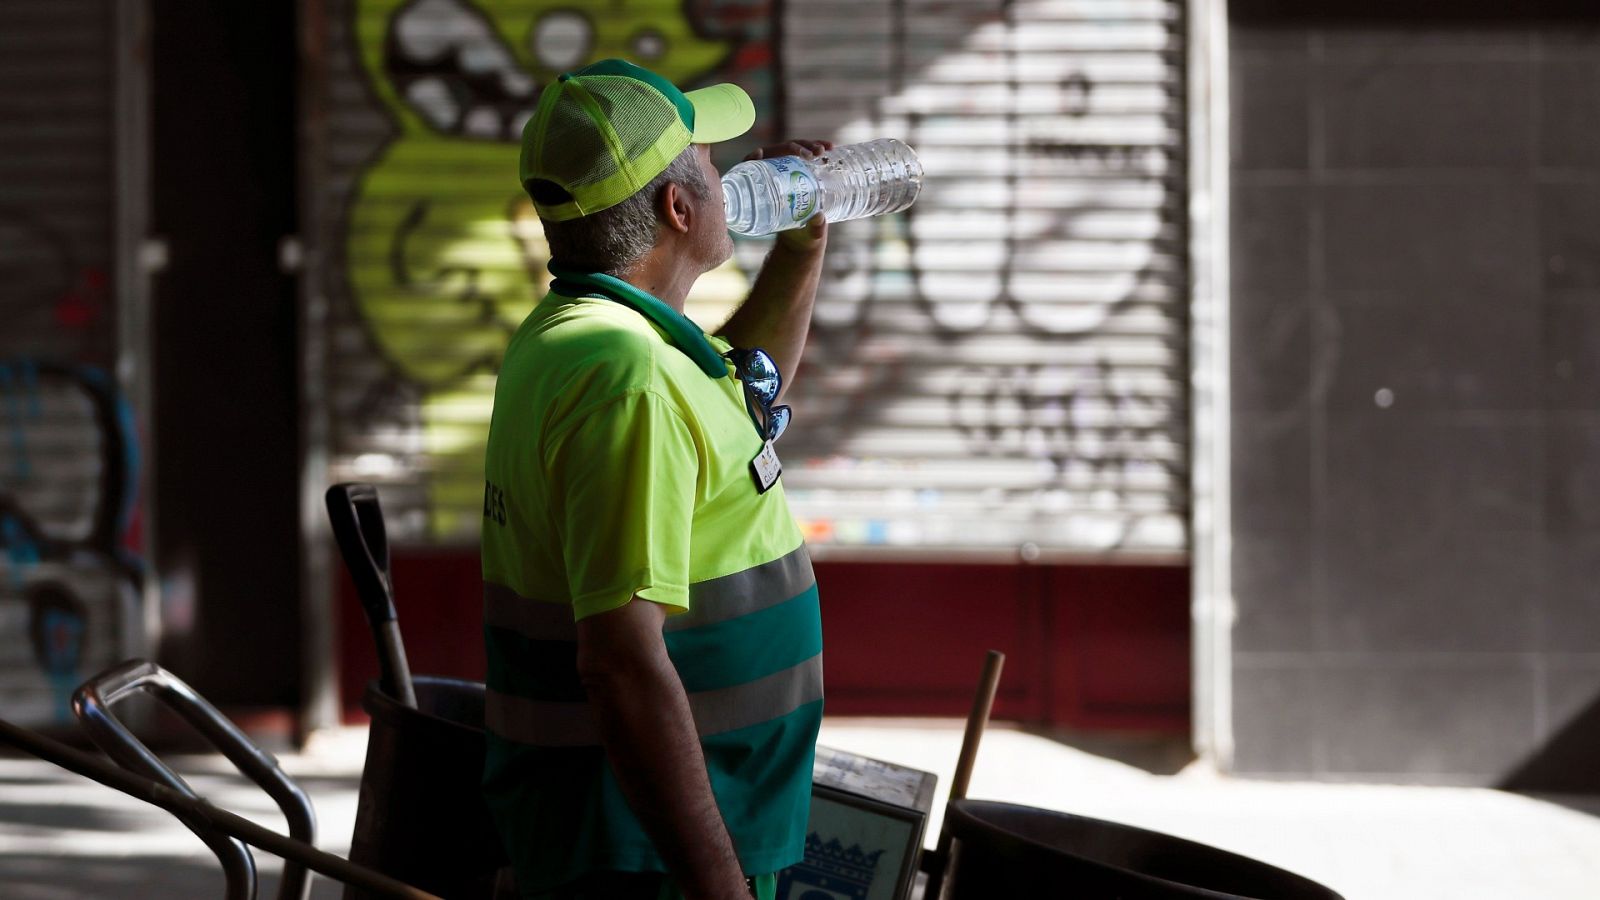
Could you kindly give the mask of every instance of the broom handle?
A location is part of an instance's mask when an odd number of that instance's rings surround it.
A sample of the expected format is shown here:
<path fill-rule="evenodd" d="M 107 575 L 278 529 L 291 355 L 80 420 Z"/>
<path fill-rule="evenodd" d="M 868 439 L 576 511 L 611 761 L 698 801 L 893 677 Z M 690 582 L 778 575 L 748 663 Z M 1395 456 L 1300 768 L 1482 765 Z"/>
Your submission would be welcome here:
<path fill-rule="evenodd" d="M 999 651 L 989 650 L 986 657 L 978 689 L 968 718 L 958 761 L 950 789 L 950 800 L 960 800 L 966 797 L 979 746 L 991 713 L 1006 655 Z"/>
<path fill-rule="evenodd" d="M 1005 658 L 1002 652 L 990 650 L 987 654 L 972 708 L 969 714 L 956 769 L 952 779 L 949 798 L 951 802 L 965 798 L 980 742 L 990 716 Z M 923 896 L 924 900 L 939 900 L 950 858 L 951 840 L 946 823 L 942 824 L 936 850 L 926 858 L 922 867 L 929 876 Z"/>

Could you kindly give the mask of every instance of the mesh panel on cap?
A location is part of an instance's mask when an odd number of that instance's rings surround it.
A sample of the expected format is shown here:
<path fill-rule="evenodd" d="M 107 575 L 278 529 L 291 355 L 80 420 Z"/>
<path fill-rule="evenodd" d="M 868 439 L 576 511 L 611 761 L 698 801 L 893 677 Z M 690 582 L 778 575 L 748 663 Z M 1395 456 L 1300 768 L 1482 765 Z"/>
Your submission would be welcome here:
<path fill-rule="evenodd" d="M 618 167 L 610 148 L 600 130 L 587 111 L 573 96 L 564 93 L 554 105 L 545 132 L 547 136 L 559 135 L 559 139 L 552 140 L 548 137 L 541 142 L 537 167 L 540 173 L 570 189 L 576 185 L 593 183 L 618 173 Z"/>
<path fill-rule="evenodd" d="M 628 160 L 638 160 L 652 148 L 672 124 L 680 121 L 676 107 L 652 88 L 635 79 L 616 76 L 587 76 L 581 78 L 581 83 L 603 110 L 616 134 Z M 573 185 L 592 184 L 617 171 L 614 164 L 601 171 L 597 168 L 572 181 Z M 649 170 L 637 172 L 642 184 L 660 173 Z M 551 151 L 567 154 L 566 148 L 547 148 L 547 159 Z M 602 151 L 609 161 L 610 151 L 602 146 Z M 584 114 L 574 101 L 579 115 Z"/>
<path fill-rule="evenodd" d="M 645 83 L 626 76 L 582 75 L 567 79 L 531 119 L 532 139 L 525 146 L 523 173 L 526 180 L 542 178 L 558 183 L 572 195 L 571 202 L 547 204 L 534 201 L 541 217 L 549 221 L 564 221 L 603 210 L 629 197 L 667 167 L 693 139 L 673 102 Z"/>

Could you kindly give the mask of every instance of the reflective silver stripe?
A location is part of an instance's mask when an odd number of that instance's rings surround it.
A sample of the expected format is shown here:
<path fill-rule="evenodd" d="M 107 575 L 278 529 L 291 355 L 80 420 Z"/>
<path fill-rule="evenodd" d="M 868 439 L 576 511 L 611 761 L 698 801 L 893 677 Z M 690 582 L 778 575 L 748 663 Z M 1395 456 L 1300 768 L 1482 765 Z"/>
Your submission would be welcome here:
<path fill-rule="evenodd" d="M 799 664 L 746 684 L 687 695 L 698 734 L 708 736 L 756 725 L 780 717 L 823 696 L 822 658 L 819 654 Z M 527 744 L 558 747 L 599 745 L 600 740 L 587 702 L 556 702 L 532 700 L 489 690 L 486 702 L 486 723 L 490 731 L 502 737 Z"/>
<path fill-rule="evenodd" d="M 486 695 L 485 723 L 489 732 L 522 743 L 556 747 L 591 746 L 600 743 L 589 704 L 585 702 L 562 702 L 534 700 L 489 690 Z"/>
<path fill-rule="evenodd" d="M 485 624 L 513 631 L 531 639 L 544 640 L 577 641 L 577 632 L 572 607 L 565 603 L 540 601 L 523 597 L 509 587 L 486 582 L 484 586 L 483 615 Z"/>
<path fill-rule="evenodd" d="M 665 630 L 676 631 L 728 621 L 787 601 L 813 585 L 815 578 L 807 548 L 803 545 L 775 560 L 735 573 L 690 585 L 690 611 L 666 619 Z M 577 630 L 570 604 L 528 599 L 507 586 L 485 582 L 483 614 L 485 624 L 507 629 L 535 640 L 577 640 Z"/>
<path fill-rule="evenodd" d="M 777 605 L 798 595 L 816 582 L 807 547 L 803 544 L 795 550 L 777 559 L 739 572 L 690 585 L 689 612 L 667 618 L 665 630 L 674 631 L 704 626 L 733 619 Z"/>
<path fill-rule="evenodd" d="M 688 694 L 698 733 L 703 736 L 717 734 L 761 723 L 784 715 L 807 703 L 821 699 L 823 694 L 822 657 L 820 653 L 807 660 L 755 681 L 726 688 Z"/>

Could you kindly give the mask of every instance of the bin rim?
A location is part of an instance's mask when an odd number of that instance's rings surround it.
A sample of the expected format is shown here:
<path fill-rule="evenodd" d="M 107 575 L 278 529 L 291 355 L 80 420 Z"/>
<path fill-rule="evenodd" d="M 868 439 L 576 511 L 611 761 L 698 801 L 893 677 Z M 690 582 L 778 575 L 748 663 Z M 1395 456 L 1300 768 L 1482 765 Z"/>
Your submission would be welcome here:
<path fill-rule="evenodd" d="M 1193 892 L 1193 897 L 1236 900 L 1242 896 L 1163 878 L 1123 867 L 1051 845 L 1021 834 L 982 817 L 983 810 L 1004 810 L 1043 814 L 1050 817 L 1101 826 L 1130 835 L 1147 836 L 1217 855 L 1238 863 L 1297 882 L 1323 900 L 1345 900 L 1336 891 L 1306 877 L 1263 861 L 1195 841 L 1148 829 L 1061 811 L 991 800 L 968 799 L 952 800 L 947 807 L 945 821 L 952 836 L 958 840 L 966 839 L 963 833 L 982 828 L 1002 833 L 1033 850 L 1064 855 L 1097 868 L 1133 878 L 1150 885 L 1163 887 L 1176 886 Z"/>
<path fill-rule="evenodd" d="M 368 680 L 362 699 L 362 709 L 374 720 L 393 727 L 403 727 L 405 723 L 423 720 L 436 727 L 445 727 L 458 730 L 468 735 L 484 735 L 485 729 L 476 727 L 426 711 L 404 705 L 382 689 L 379 679 Z M 467 688 L 482 693 L 485 689 L 484 683 L 470 680 L 443 676 L 417 675 L 412 679 L 415 687 L 424 689 L 437 686 L 453 686 Z"/>

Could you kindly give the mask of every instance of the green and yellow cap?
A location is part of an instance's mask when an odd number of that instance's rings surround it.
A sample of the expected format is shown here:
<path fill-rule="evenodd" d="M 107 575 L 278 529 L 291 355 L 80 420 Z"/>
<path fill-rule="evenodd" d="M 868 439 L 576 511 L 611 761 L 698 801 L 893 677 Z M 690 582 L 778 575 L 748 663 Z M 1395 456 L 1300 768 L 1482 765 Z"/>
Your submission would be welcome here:
<path fill-rule="evenodd" d="M 520 182 L 533 198 L 540 218 L 552 222 L 566 221 L 609 208 L 633 195 L 657 176 L 692 143 L 714 143 L 737 137 L 753 126 L 755 115 L 752 101 L 743 89 L 733 84 L 721 84 L 684 93 L 660 75 L 620 59 L 606 59 L 564 75 L 543 89 L 537 108 L 523 129 L 519 167 Z M 572 198 L 555 204 L 540 201 L 530 186 L 539 179 L 555 183 Z"/>

